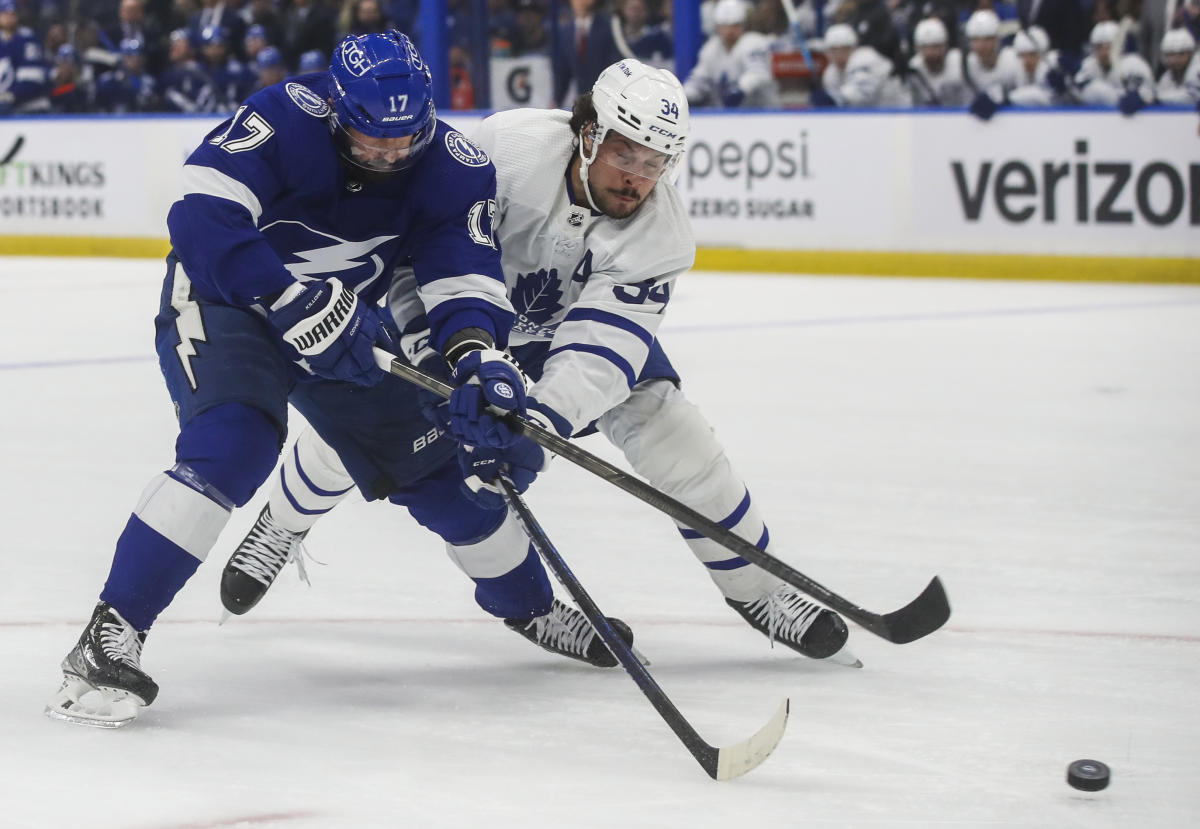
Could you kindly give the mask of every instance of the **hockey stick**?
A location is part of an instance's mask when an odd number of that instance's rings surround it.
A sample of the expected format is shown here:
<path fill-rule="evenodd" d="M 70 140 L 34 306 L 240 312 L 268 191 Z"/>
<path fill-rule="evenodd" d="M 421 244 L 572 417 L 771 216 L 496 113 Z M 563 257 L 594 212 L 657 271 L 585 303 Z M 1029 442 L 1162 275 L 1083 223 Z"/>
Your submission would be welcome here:
<path fill-rule="evenodd" d="M 584 588 L 550 540 L 508 477 L 500 476 L 499 481 L 507 501 L 513 509 L 536 551 L 570 594 L 603 642 L 616 657 L 639 688 L 709 776 L 718 781 L 731 780 L 748 772 L 762 763 L 780 742 L 786 727 L 789 711 L 789 700 L 785 699 L 771 718 L 758 732 L 742 742 L 723 748 L 716 748 L 705 741 L 681 713 L 634 654 L 631 647 L 618 634 Z"/>
<path fill-rule="evenodd" d="M 512 428 L 544 448 L 563 457 L 615 485 L 676 520 L 688 526 L 844 615 L 872 633 L 893 643 L 902 644 L 917 640 L 940 628 L 951 616 L 948 599 L 940 579 L 935 576 L 919 596 L 904 607 L 887 614 L 877 614 L 852 603 L 720 525 L 648 484 L 551 432 L 519 416 L 510 414 L 504 420 Z M 449 398 L 452 388 L 377 347 L 373 352 L 380 368 L 444 398 Z"/>

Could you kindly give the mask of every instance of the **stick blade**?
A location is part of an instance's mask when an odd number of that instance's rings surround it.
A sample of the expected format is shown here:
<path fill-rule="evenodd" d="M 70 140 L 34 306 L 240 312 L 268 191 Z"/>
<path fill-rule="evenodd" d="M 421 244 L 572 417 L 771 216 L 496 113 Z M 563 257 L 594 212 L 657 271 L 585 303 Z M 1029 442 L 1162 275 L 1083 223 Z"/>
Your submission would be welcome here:
<path fill-rule="evenodd" d="M 935 576 L 921 594 L 906 606 L 883 617 L 888 634 L 885 638 L 894 643 L 901 644 L 909 643 L 928 635 L 943 626 L 950 617 L 951 611 L 947 595 L 939 577 Z"/>
<path fill-rule="evenodd" d="M 755 734 L 742 742 L 718 750 L 716 768 L 712 776 L 719 781 L 732 780 L 745 774 L 760 765 L 776 748 L 783 736 L 787 723 L 791 703 L 785 698 L 770 720 Z"/>

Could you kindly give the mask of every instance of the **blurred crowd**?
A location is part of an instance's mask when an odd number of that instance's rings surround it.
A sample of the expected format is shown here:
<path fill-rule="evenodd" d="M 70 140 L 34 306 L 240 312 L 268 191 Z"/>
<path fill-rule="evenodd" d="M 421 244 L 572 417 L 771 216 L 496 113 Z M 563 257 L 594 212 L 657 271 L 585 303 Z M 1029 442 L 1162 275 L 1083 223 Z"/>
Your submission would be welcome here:
<path fill-rule="evenodd" d="M 986 119 L 1003 107 L 1087 104 L 1117 107 L 1128 114 L 1153 103 L 1200 103 L 1200 59 L 1196 55 L 1200 0 L 827 0 L 702 0 L 699 10 L 704 41 L 694 70 L 684 79 L 690 103 L 698 107 L 964 107 Z M 419 38 L 418 0 L 0 0 L 0 114 L 107 112 L 228 112 L 255 90 L 297 74 L 326 69 L 331 48 L 345 35 L 399 28 Z M 672 0 L 486 0 L 486 23 L 473 14 L 479 0 L 447 0 L 452 108 L 468 110 L 484 103 L 478 55 L 496 58 L 542 56 L 552 66 L 550 104 L 568 106 L 576 90 L 589 89 L 602 68 L 625 56 L 673 69 Z"/>

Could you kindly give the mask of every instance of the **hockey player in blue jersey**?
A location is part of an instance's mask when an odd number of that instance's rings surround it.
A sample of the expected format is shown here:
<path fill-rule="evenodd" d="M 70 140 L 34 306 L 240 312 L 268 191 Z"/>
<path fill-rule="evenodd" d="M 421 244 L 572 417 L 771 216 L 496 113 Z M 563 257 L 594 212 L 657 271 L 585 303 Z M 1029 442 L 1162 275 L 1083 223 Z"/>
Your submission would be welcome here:
<path fill-rule="evenodd" d="M 408 300 L 423 307 L 431 346 L 453 368 L 454 432 L 479 447 L 495 444 L 496 421 L 481 412 L 490 404 L 504 411 L 525 411 L 523 377 L 503 351 L 514 317 L 487 218 L 495 193 L 495 167 L 461 135 L 436 120 L 429 73 L 407 36 L 395 31 L 346 38 L 336 50 L 328 73 L 303 76 L 258 92 L 203 140 L 184 166 L 185 195 L 170 208 L 168 223 L 172 244 L 156 327 L 158 359 L 180 423 L 173 465 L 147 485 L 117 543 L 111 569 L 90 622 L 63 662 L 64 684 L 46 708 L 51 717 L 108 728 L 126 723 L 156 698 L 158 686 L 141 667 L 141 649 L 152 624 L 203 561 L 234 509 L 246 503 L 274 467 L 286 434 L 289 401 L 330 444 L 338 447 L 366 498 L 389 498 L 458 549 L 457 564 L 475 580 L 478 603 L 497 616 L 531 619 L 552 612 L 552 590 L 533 553 L 505 567 L 474 553 L 473 543 L 498 531 L 500 515 L 474 506 L 462 492 L 454 442 L 430 431 L 414 387 L 385 377 L 372 358 L 374 344 L 391 340 L 376 306 L 399 266 L 414 276 Z"/>
<path fill-rule="evenodd" d="M 648 482 L 769 552 L 772 543 L 762 515 L 701 412 L 682 393 L 680 380 L 657 335 L 677 281 L 695 262 L 695 241 L 684 204 L 671 180 L 686 145 L 690 120 L 683 88 L 672 74 L 629 59 L 606 68 L 591 91 L 577 99 L 573 113 L 525 108 L 499 113 L 485 119 L 473 138 L 497 166 L 495 228 L 510 298 L 518 315 L 509 341 L 515 356 L 534 380 L 528 407 L 565 438 L 600 430 Z M 338 458 L 341 448 L 325 446 L 315 434 L 305 431 L 285 458 L 267 507 L 231 557 L 223 574 L 221 597 L 228 611 L 242 614 L 255 605 L 289 558 L 299 561 L 299 545 L 310 527 L 343 497 L 348 478 Z M 768 573 L 693 530 L 680 526 L 679 531 L 731 607 L 754 629 L 808 657 L 850 664 L 858 662 L 845 647 L 849 635 L 843 619 Z M 464 453 L 464 468 L 494 469 L 507 462 L 518 475 L 540 465 L 537 448 L 519 442 L 511 448 Z M 411 344 L 420 345 L 420 320 L 400 303 L 391 305 Z M 499 493 L 488 489 L 483 472 L 467 477 L 480 500 L 504 507 Z M 525 541 L 517 530 L 509 557 L 516 557 Z"/>
<path fill-rule="evenodd" d="M 0 0 L 0 115 L 49 112 L 50 108 L 48 81 L 48 69 L 38 37 L 31 29 L 20 27 L 15 0 Z"/>

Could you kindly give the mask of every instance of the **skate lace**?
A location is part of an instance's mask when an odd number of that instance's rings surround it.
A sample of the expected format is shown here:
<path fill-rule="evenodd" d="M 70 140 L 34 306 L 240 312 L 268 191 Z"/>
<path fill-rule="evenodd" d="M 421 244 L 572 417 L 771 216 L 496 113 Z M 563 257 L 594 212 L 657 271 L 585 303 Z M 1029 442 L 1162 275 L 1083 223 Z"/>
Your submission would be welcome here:
<path fill-rule="evenodd" d="M 111 660 L 122 663 L 140 671 L 140 658 L 142 646 L 142 639 L 138 632 L 130 625 L 118 620 L 101 622 L 98 637 L 100 646 L 103 653 Z"/>
<path fill-rule="evenodd" d="M 586 617 L 555 600 L 555 604 L 550 613 L 533 619 L 529 626 L 533 628 L 537 642 L 542 645 L 547 645 L 559 651 L 572 653 L 582 656 L 586 654 L 595 637 L 595 633 Z"/>
<path fill-rule="evenodd" d="M 803 636 L 816 620 L 822 610 L 820 606 L 808 600 L 787 585 L 781 585 L 774 590 L 763 595 L 747 604 L 747 611 L 760 623 L 765 625 L 772 644 L 778 639 L 799 643 Z"/>
<path fill-rule="evenodd" d="M 256 522 L 230 562 L 233 567 L 269 587 L 284 565 L 290 560 L 295 560 L 300 579 L 311 586 L 305 564 L 307 553 L 302 542 L 304 533 L 296 533 L 276 525 L 268 513 L 264 513 Z"/>

